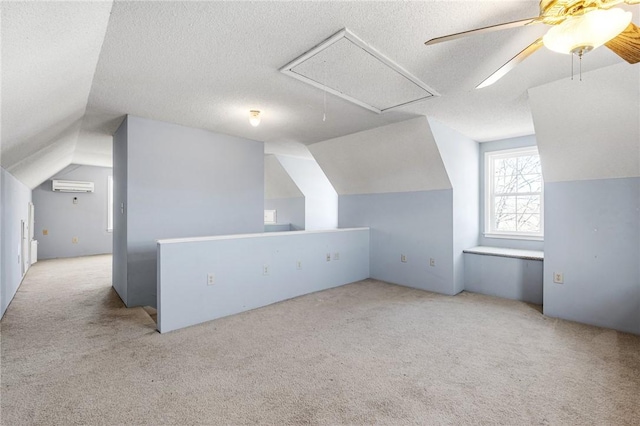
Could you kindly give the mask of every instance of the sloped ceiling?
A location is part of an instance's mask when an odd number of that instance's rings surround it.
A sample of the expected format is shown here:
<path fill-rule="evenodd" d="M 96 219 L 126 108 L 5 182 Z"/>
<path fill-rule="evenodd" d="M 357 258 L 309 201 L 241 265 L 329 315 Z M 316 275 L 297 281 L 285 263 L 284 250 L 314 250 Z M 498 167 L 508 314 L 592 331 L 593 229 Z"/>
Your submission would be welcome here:
<path fill-rule="evenodd" d="M 314 144 L 308 147 L 320 165 L 339 195 L 419 191 L 452 188 L 426 117 L 419 117 L 405 122 L 393 124 Z"/>
<path fill-rule="evenodd" d="M 265 199 L 278 199 L 302 197 L 305 196 L 303 194 L 274 155 L 265 155 Z"/>
<path fill-rule="evenodd" d="M 526 89 L 563 78 L 570 73 L 569 57 L 541 49 L 494 86 L 474 91 L 474 86 L 545 31 L 542 25 L 502 31 L 430 46 L 422 45 L 429 38 L 486 25 L 537 16 L 538 1 L 308 2 L 144 2 L 140 1 L 30 2 L 1 2 L 2 25 L 2 166 L 32 186 L 67 162 L 105 166 L 111 164 L 111 136 L 126 113 L 263 141 L 268 153 L 306 156 L 305 145 L 427 115 L 475 140 L 489 140 L 534 133 Z M 440 93 L 441 97 L 378 115 L 329 94 L 324 107 L 323 92 L 280 73 L 278 69 L 345 26 Z M 621 62 L 618 57 L 604 48 L 587 54 L 582 64 L 585 72 Z M 248 125 L 248 110 L 254 108 L 265 111 L 261 126 L 254 128 Z M 638 6 L 633 9 L 637 20 Z"/>
<path fill-rule="evenodd" d="M 338 228 L 338 195 L 324 172 L 315 159 L 298 158 L 290 156 L 278 155 L 276 157 L 284 169 L 304 195 L 305 199 L 305 230 L 332 229 Z"/>
<path fill-rule="evenodd" d="M 542 161 L 545 182 L 632 177 L 640 177 L 640 69 L 620 64 L 586 73 L 582 81 L 566 79 L 531 89 L 530 94 L 537 142 Z"/>
<path fill-rule="evenodd" d="M 34 187 L 53 174 L 70 163 L 85 112 L 93 78 L 108 22 L 111 2 L 2 2 L 2 154 L 1 165 L 30 187 Z"/>

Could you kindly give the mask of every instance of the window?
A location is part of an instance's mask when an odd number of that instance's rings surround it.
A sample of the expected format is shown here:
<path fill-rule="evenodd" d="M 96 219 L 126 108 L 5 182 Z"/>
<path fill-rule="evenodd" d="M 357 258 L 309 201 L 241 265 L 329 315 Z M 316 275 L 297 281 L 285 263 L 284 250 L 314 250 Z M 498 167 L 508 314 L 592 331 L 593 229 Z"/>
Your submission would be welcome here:
<path fill-rule="evenodd" d="M 108 196 L 107 205 L 107 232 L 113 232 L 113 180 L 112 176 L 108 176 L 107 189 L 107 198 Z"/>
<path fill-rule="evenodd" d="M 540 158 L 536 147 L 522 148 L 485 153 L 485 236 L 494 237 L 543 240 L 543 183 Z"/>

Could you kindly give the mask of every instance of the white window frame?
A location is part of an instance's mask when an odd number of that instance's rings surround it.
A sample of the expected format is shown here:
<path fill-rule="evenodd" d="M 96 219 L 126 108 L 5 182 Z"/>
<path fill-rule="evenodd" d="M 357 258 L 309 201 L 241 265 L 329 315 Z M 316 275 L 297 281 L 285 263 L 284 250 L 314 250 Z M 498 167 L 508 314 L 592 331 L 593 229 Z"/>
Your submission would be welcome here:
<path fill-rule="evenodd" d="M 500 231 L 493 229 L 494 217 L 494 204 L 495 200 L 494 181 L 494 160 L 496 159 L 530 155 L 540 155 L 536 146 L 529 146 L 527 147 L 485 152 L 484 165 L 484 177 L 485 181 L 484 202 L 484 236 L 490 238 L 497 238 L 544 241 L 544 181 L 543 177 L 540 194 L 540 233 L 526 232 L 522 232 Z M 533 193 L 524 193 L 521 195 L 530 195 Z"/>
<path fill-rule="evenodd" d="M 107 232 L 112 232 L 113 230 L 113 190 L 113 177 L 108 175 L 107 186 Z"/>

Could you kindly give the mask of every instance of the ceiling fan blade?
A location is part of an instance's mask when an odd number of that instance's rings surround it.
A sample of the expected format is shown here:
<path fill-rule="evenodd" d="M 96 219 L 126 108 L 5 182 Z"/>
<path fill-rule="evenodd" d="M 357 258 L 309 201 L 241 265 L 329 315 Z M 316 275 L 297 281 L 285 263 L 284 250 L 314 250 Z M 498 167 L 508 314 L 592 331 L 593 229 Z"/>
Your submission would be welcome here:
<path fill-rule="evenodd" d="M 617 36 L 604 44 L 610 49 L 619 56 L 630 64 L 634 64 L 640 62 L 640 28 L 632 23 Z"/>
<path fill-rule="evenodd" d="M 496 71 L 479 84 L 475 89 L 480 89 L 492 85 L 532 54 L 544 45 L 542 38 L 539 38 L 516 55 Z"/>
<path fill-rule="evenodd" d="M 425 42 L 425 45 L 431 45 L 464 37 L 472 35 L 476 35 L 500 30 L 519 27 L 538 22 L 540 17 L 535 18 L 532 18 L 509 22 L 480 28 L 462 32 L 434 38 Z"/>

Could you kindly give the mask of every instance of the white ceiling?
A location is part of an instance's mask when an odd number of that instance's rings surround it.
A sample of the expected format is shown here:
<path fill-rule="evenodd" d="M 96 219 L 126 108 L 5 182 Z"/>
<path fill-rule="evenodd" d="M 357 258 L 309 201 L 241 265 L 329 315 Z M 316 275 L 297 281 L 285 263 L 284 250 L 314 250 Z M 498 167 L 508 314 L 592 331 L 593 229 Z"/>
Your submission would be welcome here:
<path fill-rule="evenodd" d="M 37 186 L 40 179 L 45 180 L 71 161 L 86 108 L 95 70 L 109 17 L 111 3 L 35 2 L 1 2 L 2 20 L 1 37 L 2 49 L 2 110 L 1 165 L 30 187 Z"/>
<path fill-rule="evenodd" d="M 339 195 L 421 191 L 451 188 L 451 184 L 427 119 L 423 116 L 414 119 L 377 128 L 317 143 L 310 146 L 310 150 L 320 165 Z"/>
<path fill-rule="evenodd" d="M 370 109 L 376 113 L 433 96 L 426 86 L 407 75 L 389 59 L 372 49 L 347 30 L 342 30 L 327 42 L 303 56 L 300 63 L 294 66 L 285 68 L 288 75 L 300 79 L 324 90 L 335 91 L 338 96 L 348 96 L 355 100 L 357 104 Z"/>
<path fill-rule="evenodd" d="M 530 90 L 531 103 L 536 123 L 537 143 L 542 159 L 542 165 L 545 183 L 563 181 L 634 177 L 640 176 L 640 70 L 621 64 L 585 73 L 582 81 L 553 82 Z M 592 102 L 597 98 L 597 106 Z"/>
<path fill-rule="evenodd" d="M 472 88 L 545 31 L 543 25 L 507 30 L 425 47 L 422 42 L 439 35 L 538 15 L 538 1 L 308 2 L 2 2 L 2 166 L 35 185 L 71 162 L 96 165 L 110 165 L 111 137 L 125 113 L 265 141 L 267 153 L 308 156 L 307 145 L 427 114 L 474 140 L 482 141 L 534 133 L 527 89 L 566 77 L 570 72 L 570 58 L 541 49 L 498 83 L 480 91 Z M 323 92 L 280 73 L 278 69 L 345 27 L 443 95 L 379 115 L 334 96 L 327 95 L 327 120 L 323 122 Z M 623 61 L 603 47 L 587 54 L 582 64 L 585 72 Z M 261 125 L 255 129 L 248 124 L 248 110 L 254 108 L 265 111 Z M 638 23 L 638 6 L 631 9 Z"/>

